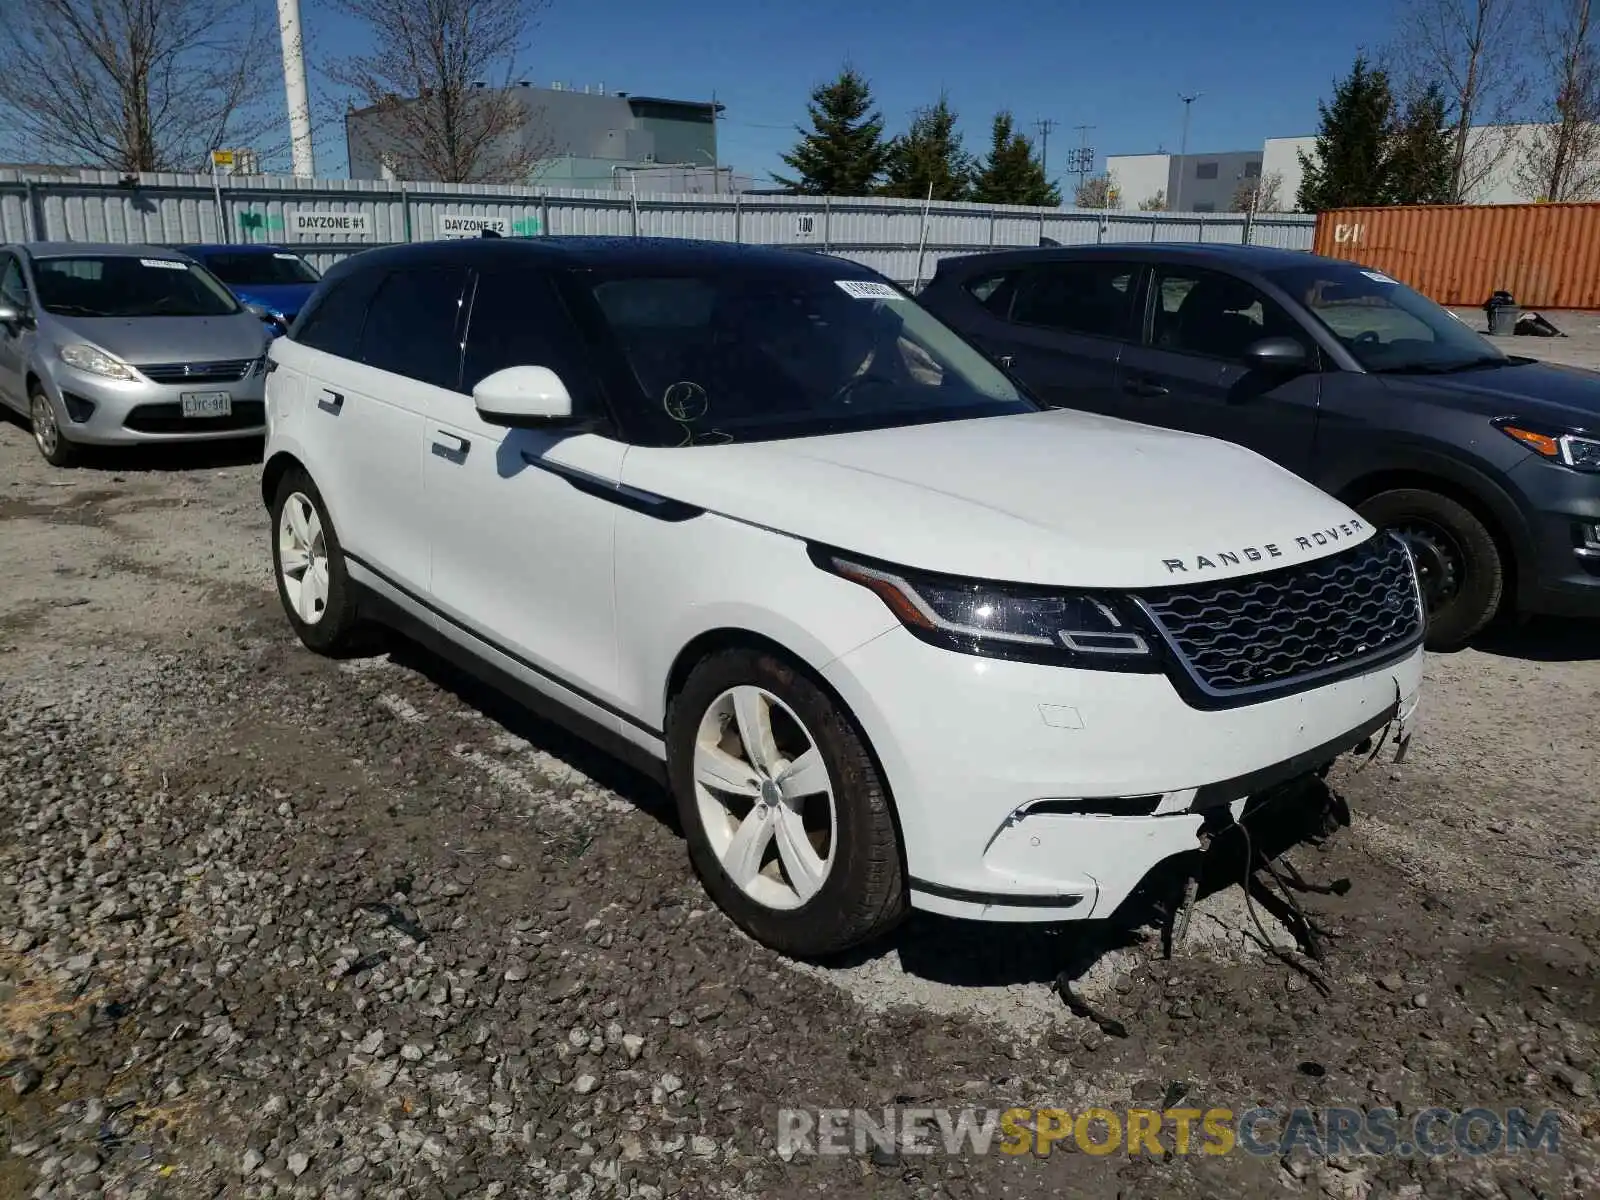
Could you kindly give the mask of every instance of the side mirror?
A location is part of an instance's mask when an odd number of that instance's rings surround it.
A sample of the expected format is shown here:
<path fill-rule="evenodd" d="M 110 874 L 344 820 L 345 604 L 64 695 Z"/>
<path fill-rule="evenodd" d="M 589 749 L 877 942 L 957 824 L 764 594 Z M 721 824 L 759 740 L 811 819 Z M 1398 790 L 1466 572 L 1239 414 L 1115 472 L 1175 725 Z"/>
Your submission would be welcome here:
<path fill-rule="evenodd" d="M 0 325 L 11 326 L 25 324 L 28 315 L 21 309 L 8 303 L 0 302 Z"/>
<path fill-rule="evenodd" d="M 1302 342 L 1290 337 L 1270 337 L 1256 341 L 1246 348 L 1244 356 L 1247 365 L 1254 369 L 1279 373 L 1292 373 L 1307 370 L 1311 362 L 1310 352 Z"/>
<path fill-rule="evenodd" d="M 473 390 L 475 406 L 482 419 L 491 424 L 514 428 L 538 427 L 571 420 L 573 414 L 571 397 L 564 383 L 554 371 L 542 366 L 520 365 L 501 369 L 482 379 Z"/>

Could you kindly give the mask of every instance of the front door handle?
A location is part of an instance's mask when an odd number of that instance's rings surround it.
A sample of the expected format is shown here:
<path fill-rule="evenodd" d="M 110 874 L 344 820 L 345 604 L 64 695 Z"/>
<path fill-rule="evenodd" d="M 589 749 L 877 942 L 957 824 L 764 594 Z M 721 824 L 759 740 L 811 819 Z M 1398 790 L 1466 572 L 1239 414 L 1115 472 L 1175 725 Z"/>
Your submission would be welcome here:
<path fill-rule="evenodd" d="M 1123 390 L 1132 395 L 1140 397 L 1156 397 L 1168 395 L 1170 389 L 1147 379 L 1131 379 L 1124 382 Z"/>
<path fill-rule="evenodd" d="M 320 410 L 336 415 L 340 413 L 345 398 L 343 393 L 324 388 L 317 402 Z"/>
<path fill-rule="evenodd" d="M 470 449 L 471 441 L 463 436 L 440 430 L 434 433 L 432 448 L 434 454 L 453 462 L 459 463 L 465 460 Z"/>

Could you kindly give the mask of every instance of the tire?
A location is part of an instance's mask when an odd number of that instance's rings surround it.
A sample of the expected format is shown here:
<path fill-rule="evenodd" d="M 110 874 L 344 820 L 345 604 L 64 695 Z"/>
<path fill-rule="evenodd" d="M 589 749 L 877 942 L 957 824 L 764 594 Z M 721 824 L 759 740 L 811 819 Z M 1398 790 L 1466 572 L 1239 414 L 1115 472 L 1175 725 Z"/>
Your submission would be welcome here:
<path fill-rule="evenodd" d="M 1424 489 L 1397 489 L 1377 494 L 1360 505 L 1358 510 L 1372 525 L 1392 530 L 1406 540 L 1416 558 L 1428 608 L 1426 642 L 1428 649 L 1439 651 L 1459 649 L 1497 617 L 1501 608 L 1506 584 L 1502 555 L 1491 532 L 1473 512 L 1452 498 Z"/>
<path fill-rule="evenodd" d="M 300 640 L 310 649 L 322 655 L 338 656 L 358 649 L 359 614 L 354 589 L 348 577 L 342 549 L 322 497 L 303 468 L 291 467 L 280 478 L 271 508 L 272 522 L 271 542 L 275 578 L 283 609 Z M 311 551 L 303 569 L 296 569 L 295 552 L 309 541 Z M 297 510 L 301 516 L 298 524 L 292 514 Z"/>
<path fill-rule="evenodd" d="M 77 465 L 82 457 L 80 447 L 66 438 L 61 431 L 49 398 L 40 386 L 36 384 L 29 391 L 29 418 L 36 446 L 46 461 L 57 468 L 67 468 Z"/>
<path fill-rule="evenodd" d="M 768 947 L 797 958 L 819 958 L 871 940 L 901 922 L 908 908 L 899 841 L 886 784 L 851 716 L 804 672 L 768 652 L 730 649 L 699 662 L 670 706 L 667 721 L 668 773 L 693 865 L 711 896 L 741 928 Z M 736 861 L 732 838 L 765 808 L 768 819 L 763 868 L 745 883 L 736 880 L 727 863 Z M 739 732 L 750 709 L 738 705 L 752 695 L 766 700 L 772 752 L 769 771 L 752 770 Z M 709 759 L 728 778 L 736 767 L 768 781 L 757 798 L 705 788 L 701 753 L 721 747 L 727 760 Z M 803 777 L 808 784 L 822 778 L 829 791 L 782 796 L 781 778 L 793 783 Z M 790 869 L 807 844 L 814 853 L 809 866 L 824 865 L 819 884 L 802 882 L 809 868 Z M 737 811 L 746 804 L 749 812 L 740 821 Z M 785 774 L 795 762 L 806 769 Z M 807 838 L 797 849 L 796 832 Z"/>

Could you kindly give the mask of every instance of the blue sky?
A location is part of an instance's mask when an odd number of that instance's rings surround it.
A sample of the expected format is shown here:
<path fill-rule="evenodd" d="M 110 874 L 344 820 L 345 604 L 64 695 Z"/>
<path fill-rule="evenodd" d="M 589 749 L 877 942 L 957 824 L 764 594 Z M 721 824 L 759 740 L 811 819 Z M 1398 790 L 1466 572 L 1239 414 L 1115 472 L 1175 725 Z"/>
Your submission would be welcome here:
<path fill-rule="evenodd" d="M 521 75 L 543 86 L 554 80 L 684 99 L 716 99 L 727 107 L 719 139 L 723 163 L 763 178 L 783 169 L 778 155 L 792 145 L 811 88 L 834 75 L 847 57 L 869 77 L 891 132 L 904 127 L 913 109 L 948 91 L 972 150 L 982 152 L 993 111 L 1008 106 L 1022 123 L 1052 117 L 1051 158 L 1079 140 L 1075 124 L 1095 125 L 1088 138 L 1101 155 L 1177 149 L 1181 130 L 1180 91 L 1204 93 L 1193 107 L 1189 149 L 1215 151 L 1256 147 L 1265 138 L 1314 132 L 1318 101 L 1347 70 L 1358 46 L 1377 47 L 1388 38 L 1395 0 L 1348 0 L 1337 6 L 1262 0 L 1148 0 L 1136 5 L 1038 0 L 974 3 L 970 0 L 764 0 L 552 0 L 539 22 Z M 326 0 L 302 0 L 302 13 L 316 51 L 339 53 L 360 42 L 360 29 L 333 15 Z M 328 132 L 317 147 L 320 171 L 344 172 L 343 132 Z"/>

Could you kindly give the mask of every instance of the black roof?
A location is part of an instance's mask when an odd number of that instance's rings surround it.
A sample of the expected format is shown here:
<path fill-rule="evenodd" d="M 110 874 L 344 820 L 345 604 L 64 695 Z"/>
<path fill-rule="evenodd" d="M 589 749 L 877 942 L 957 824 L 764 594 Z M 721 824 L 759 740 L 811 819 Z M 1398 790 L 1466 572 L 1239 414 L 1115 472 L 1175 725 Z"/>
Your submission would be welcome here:
<path fill-rule="evenodd" d="M 343 260 L 328 273 L 332 275 L 369 267 L 391 268 L 400 265 L 458 264 L 476 266 L 520 261 L 547 268 L 587 269 L 619 267 L 644 270 L 703 270 L 720 266 L 729 269 L 771 268 L 814 272 L 842 279 L 878 279 L 876 273 L 856 262 L 801 248 L 768 247 L 692 239 L 596 236 L 542 236 L 525 238 L 471 238 L 415 243 L 366 250 Z"/>
<path fill-rule="evenodd" d="M 939 269 L 982 269 L 1026 263 L 1111 258 L 1121 261 L 1152 261 L 1217 265 L 1259 271 L 1329 260 L 1303 251 L 1272 247 L 1219 243 L 1159 242 L 1123 242 L 1092 245 L 1003 249 L 966 256 L 950 257 L 940 260 Z M 1344 260 L 1330 260 L 1349 266 Z"/>

